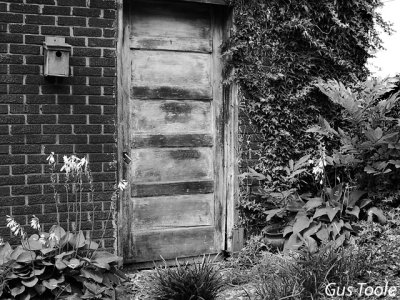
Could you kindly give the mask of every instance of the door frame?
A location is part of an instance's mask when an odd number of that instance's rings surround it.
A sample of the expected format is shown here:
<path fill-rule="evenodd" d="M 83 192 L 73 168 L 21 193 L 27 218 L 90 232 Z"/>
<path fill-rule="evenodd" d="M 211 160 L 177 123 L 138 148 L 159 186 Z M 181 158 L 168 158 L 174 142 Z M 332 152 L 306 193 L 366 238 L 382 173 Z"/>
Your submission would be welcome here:
<path fill-rule="evenodd" d="M 222 118 L 218 125 L 222 131 L 220 135 L 220 148 L 220 152 L 222 160 L 218 172 L 215 176 L 219 178 L 219 191 L 219 195 L 222 213 L 225 217 L 221 222 L 222 233 L 219 241 L 223 250 L 231 252 L 237 251 L 243 246 L 243 229 L 233 229 L 238 219 L 238 213 L 236 209 L 239 193 L 238 176 L 238 105 L 239 101 L 237 84 L 222 85 L 222 100 L 218 111 Z M 123 152 L 130 152 L 129 138 L 130 124 L 123 121 L 129 119 L 129 101 L 130 93 L 129 89 L 131 77 L 130 62 L 123 60 L 129 50 L 129 5 L 128 0 L 117 0 L 118 21 L 117 38 L 117 125 L 117 168 L 118 180 L 124 179 L 130 182 L 128 167 L 124 161 Z M 130 200 L 130 187 L 120 193 L 117 202 L 117 208 L 114 217 L 116 224 L 116 238 L 115 247 L 118 255 L 123 255 L 123 235 L 130 231 L 129 225 L 128 204 Z M 214 5 L 213 22 L 223 22 L 222 30 L 219 34 L 222 40 L 226 40 L 229 36 L 230 30 L 233 24 L 232 9 L 226 5 L 224 0 L 174 0 L 172 1 L 194 2 Z M 224 67 L 224 59 L 216 52 L 211 58 L 219 63 L 217 68 L 221 75 L 216 78 L 222 84 L 222 72 Z"/>

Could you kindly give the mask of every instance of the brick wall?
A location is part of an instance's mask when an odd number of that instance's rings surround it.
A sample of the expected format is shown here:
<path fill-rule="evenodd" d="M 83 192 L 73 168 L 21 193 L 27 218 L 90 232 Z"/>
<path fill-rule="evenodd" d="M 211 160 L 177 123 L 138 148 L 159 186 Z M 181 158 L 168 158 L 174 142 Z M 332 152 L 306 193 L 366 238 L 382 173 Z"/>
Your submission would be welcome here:
<path fill-rule="evenodd" d="M 58 154 L 61 162 L 62 155 L 74 153 L 81 157 L 85 154 L 89 154 L 89 159 L 95 182 L 95 237 L 100 237 L 105 230 L 105 247 L 113 247 L 113 238 L 114 232 L 112 222 L 106 223 L 112 190 L 116 175 L 116 167 L 113 162 L 116 154 L 114 134 L 115 130 L 114 120 L 116 116 L 116 35 L 117 17 L 115 1 L 99 0 L 10 0 L 0 2 L 0 236 L 9 238 L 9 232 L 5 225 L 5 215 L 13 215 L 22 224 L 27 225 L 33 213 L 45 224 L 45 230 L 56 221 L 55 205 L 50 184 L 49 168 L 46 163 L 46 157 L 52 151 Z M 65 41 L 72 46 L 70 62 L 71 74 L 70 78 L 44 78 L 43 73 L 43 43 L 46 36 L 56 36 L 65 37 Z M 66 204 L 60 206 L 61 222 L 66 220 Z M 85 222 L 86 229 L 90 229 L 90 222 Z M 85 209 L 92 210 L 91 205 L 85 205 Z M 60 196 L 60 202 L 65 201 L 65 197 Z M 83 217 L 87 221 L 87 213 Z"/>

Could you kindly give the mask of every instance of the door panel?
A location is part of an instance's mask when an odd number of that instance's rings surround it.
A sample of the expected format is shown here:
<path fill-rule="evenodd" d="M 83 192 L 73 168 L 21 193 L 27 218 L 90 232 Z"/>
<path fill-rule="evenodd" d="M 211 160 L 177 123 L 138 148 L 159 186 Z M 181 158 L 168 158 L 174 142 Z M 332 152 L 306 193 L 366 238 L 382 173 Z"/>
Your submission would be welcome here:
<path fill-rule="evenodd" d="M 128 239 L 123 248 L 125 261 L 144 262 L 160 259 L 160 255 L 165 259 L 217 252 L 224 248 L 224 224 L 225 216 L 221 185 L 223 158 L 223 129 L 221 67 L 220 58 L 221 28 L 215 20 L 212 5 L 160 1 L 146 2 L 134 1 L 130 6 L 129 22 L 130 28 L 125 60 L 129 65 L 129 95 L 127 136 L 131 161 L 127 171 L 131 188 L 126 210 L 126 227 Z"/>

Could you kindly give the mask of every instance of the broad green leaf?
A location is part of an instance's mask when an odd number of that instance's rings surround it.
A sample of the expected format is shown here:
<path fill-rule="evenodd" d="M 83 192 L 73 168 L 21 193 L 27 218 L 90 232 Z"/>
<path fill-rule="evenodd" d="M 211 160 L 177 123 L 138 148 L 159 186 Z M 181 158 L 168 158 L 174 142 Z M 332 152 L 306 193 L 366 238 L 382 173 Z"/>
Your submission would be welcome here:
<path fill-rule="evenodd" d="M 36 277 L 32 277 L 32 278 L 25 280 L 21 280 L 21 283 L 26 286 L 28 287 L 32 287 L 35 286 L 38 281 L 38 278 Z"/>
<path fill-rule="evenodd" d="M 68 261 L 67 266 L 70 268 L 74 269 L 80 266 L 80 260 L 75 258 L 72 258 Z"/>
<path fill-rule="evenodd" d="M 22 242 L 21 243 L 24 248 L 28 250 L 41 250 L 43 248 L 43 244 L 37 240 L 33 239 L 29 239 L 27 240 L 22 240 Z"/>
<path fill-rule="evenodd" d="M 295 171 L 300 169 L 309 164 L 308 163 L 308 162 L 311 156 L 312 155 L 306 155 L 302 157 L 295 163 L 295 164 L 293 168 Z"/>
<path fill-rule="evenodd" d="M 79 233 L 73 235 L 73 237 L 69 240 L 69 244 L 74 247 L 76 248 L 80 248 L 84 246 L 85 246 L 85 242 L 86 240 L 84 235 L 82 231 L 77 232 Z"/>
<path fill-rule="evenodd" d="M 36 256 L 35 252 L 33 251 L 25 251 L 21 253 L 16 260 L 17 262 L 22 263 L 29 263 L 35 260 Z"/>
<path fill-rule="evenodd" d="M 99 244 L 95 242 L 88 239 L 86 239 L 85 244 L 85 249 L 97 250 L 99 248 Z"/>
<path fill-rule="evenodd" d="M 87 269 L 81 269 L 80 271 L 82 276 L 86 278 L 91 279 L 99 283 L 102 283 L 103 281 L 103 276 L 101 272 L 95 270 Z"/>
<path fill-rule="evenodd" d="M 297 218 L 293 226 L 293 234 L 298 233 L 299 233 L 303 230 L 309 227 L 312 221 L 306 216 L 302 216 Z"/>
<path fill-rule="evenodd" d="M 18 284 L 18 285 L 12 288 L 11 290 L 11 294 L 14 298 L 15 297 L 18 295 L 22 294 L 25 290 L 25 286 L 21 284 Z"/>
<path fill-rule="evenodd" d="M 337 248 L 341 247 L 346 239 L 346 235 L 345 234 L 341 234 L 335 241 L 335 247 Z"/>
<path fill-rule="evenodd" d="M 54 233 L 55 237 L 56 236 L 58 241 L 60 241 L 66 234 L 65 230 L 60 226 L 58 225 L 54 225 L 50 228 L 49 233 L 49 234 Z"/>
<path fill-rule="evenodd" d="M 319 197 L 317 198 L 312 198 L 308 199 L 308 200 L 305 205 L 304 208 L 308 211 L 314 208 L 318 207 L 324 203 L 323 199 Z"/>
<path fill-rule="evenodd" d="M 288 202 L 286 206 L 286 210 L 293 212 L 298 212 L 304 210 L 304 205 L 305 205 L 304 201 L 303 201 L 298 197 L 292 197 Z"/>
<path fill-rule="evenodd" d="M 369 209 L 367 213 L 368 215 L 368 221 L 372 221 L 373 220 L 373 216 L 376 216 L 378 219 L 379 223 L 383 225 L 387 223 L 387 220 L 383 213 L 383 211 L 376 207 L 373 207 Z"/>
<path fill-rule="evenodd" d="M 106 251 L 98 251 L 94 253 L 91 258 L 91 261 L 95 263 L 113 263 L 122 260 L 122 257 L 120 257 Z"/>
<path fill-rule="evenodd" d="M 61 275 L 58 279 L 52 278 L 51 278 L 47 280 L 43 280 L 42 283 L 45 287 L 51 290 L 52 290 L 60 286 L 60 284 L 64 282 L 65 280 L 63 275 Z"/>
<path fill-rule="evenodd" d="M 271 220 L 271 218 L 272 218 L 276 215 L 282 211 L 282 210 L 280 207 L 279 209 L 275 209 L 269 210 L 264 212 L 264 214 L 268 215 L 267 216 L 266 220 L 267 222 Z"/>
<path fill-rule="evenodd" d="M 361 201 L 359 206 L 361 209 L 365 207 L 372 202 L 372 200 L 367 198 L 366 198 L 362 200 Z"/>
<path fill-rule="evenodd" d="M 313 219 L 315 219 L 323 215 L 327 215 L 329 217 L 330 221 L 332 221 L 336 215 L 340 210 L 340 208 L 327 206 L 328 207 L 322 208 L 317 208 L 314 214 Z"/>
<path fill-rule="evenodd" d="M 25 252 L 25 251 L 21 245 L 17 246 L 10 254 L 10 258 L 13 260 L 16 260 L 21 253 Z"/>
<path fill-rule="evenodd" d="M 67 263 L 66 263 L 61 259 L 57 259 L 55 263 L 56 268 L 59 270 L 65 270 L 63 269 L 67 268 Z"/>
<path fill-rule="evenodd" d="M 330 226 L 329 227 L 330 231 L 334 234 L 333 235 L 334 240 L 338 234 L 339 235 L 342 228 L 344 224 L 343 220 L 338 221 L 332 222 Z"/>
<path fill-rule="evenodd" d="M 343 188 L 343 184 L 341 183 L 337 185 L 332 189 L 331 188 L 330 193 L 328 193 L 330 200 L 337 201 L 339 201 L 342 195 Z"/>
<path fill-rule="evenodd" d="M 306 237 L 305 238 L 306 244 L 308 248 L 311 253 L 316 253 L 318 250 L 318 245 L 316 241 L 316 240 L 309 236 L 308 236 Z"/>
<path fill-rule="evenodd" d="M 46 287 L 41 284 L 36 284 L 34 287 L 35 291 L 40 295 L 41 295 L 46 291 Z"/>
<path fill-rule="evenodd" d="M 303 237 L 306 238 L 306 237 L 310 237 L 315 234 L 320 230 L 322 224 L 320 222 L 318 223 L 313 222 L 309 228 L 303 233 Z"/>
<path fill-rule="evenodd" d="M 304 243 L 304 241 L 300 238 L 298 234 L 294 233 L 288 238 L 290 239 L 285 240 L 284 247 L 284 251 L 292 250 L 296 250 L 301 247 Z"/>
<path fill-rule="evenodd" d="M 351 209 L 347 208 L 345 212 L 348 214 L 355 216 L 358 220 L 359 217 L 360 209 L 358 206 L 355 206 Z"/>
<path fill-rule="evenodd" d="M 324 223 L 321 227 L 321 228 L 316 234 L 316 235 L 320 240 L 324 241 L 328 241 L 329 237 L 329 232 L 325 224 Z"/>
<path fill-rule="evenodd" d="M 284 229 L 283 233 L 283 237 L 284 237 L 288 234 L 293 232 L 293 226 L 289 225 L 290 226 L 286 226 Z"/>
<path fill-rule="evenodd" d="M 361 197 L 367 193 L 366 191 L 358 190 L 352 190 L 349 196 L 349 201 L 347 206 L 351 208 L 358 202 Z"/>
<path fill-rule="evenodd" d="M 10 259 L 10 255 L 12 252 L 13 251 L 9 243 L 7 242 L 3 244 L 5 245 L 0 246 L 0 266 L 9 261 Z"/>

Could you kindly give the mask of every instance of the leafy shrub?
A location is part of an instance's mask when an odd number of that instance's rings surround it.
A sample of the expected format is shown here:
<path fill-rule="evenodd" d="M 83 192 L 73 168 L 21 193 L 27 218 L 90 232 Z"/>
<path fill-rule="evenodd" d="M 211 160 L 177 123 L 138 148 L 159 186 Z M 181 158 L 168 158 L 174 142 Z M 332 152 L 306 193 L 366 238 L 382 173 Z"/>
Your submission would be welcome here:
<path fill-rule="evenodd" d="M 164 267 L 155 267 L 155 273 L 150 276 L 149 283 L 149 294 L 152 299 L 164 300 L 168 299 L 175 300 L 215 300 L 218 294 L 224 286 L 224 282 L 221 276 L 212 263 L 209 257 L 204 256 L 202 262 L 190 264 L 187 262 L 183 265 L 176 261 L 176 265 L 173 267 L 164 266 Z"/>
<path fill-rule="evenodd" d="M 117 264 L 122 258 L 103 250 L 99 250 L 99 244 L 91 239 L 89 230 L 85 234 L 82 228 L 82 205 L 84 185 L 88 185 L 91 197 L 89 197 L 93 206 L 93 181 L 86 157 L 80 158 L 73 155 L 69 157 L 63 156 L 64 163 L 60 170 L 61 172 L 65 171 L 65 181 L 62 185 L 66 191 L 67 211 L 66 230 L 60 224 L 58 210 L 59 201 L 57 188 L 56 159 L 53 152 L 47 159 L 50 166 L 51 180 L 57 212 L 57 222 L 47 232 L 36 216 L 32 217 L 30 224 L 35 233 L 28 236 L 27 231 L 11 216 L 7 216 L 7 226 L 15 236 L 20 237 L 20 245 L 13 248 L 9 243 L 0 238 L 0 299 L 66 299 L 70 300 L 83 299 L 115 299 L 115 288 L 125 278 L 124 274 L 117 269 Z M 126 182 L 121 182 L 117 187 L 122 190 L 126 187 Z M 116 186 L 113 197 L 117 196 L 118 190 Z M 94 223 L 93 216 L 91 220 Z"/>
<path fill-rule="evenodd" d="M 332 80 L 328 81 L 320 81 L 317 85 L 322 92 L 334 103 L 343 107 L 343 118 L 349 122 L 347 128 L 335 128 L 322 118 L 319 125 L 310 128 L 306 132 L 314 132 L 328 139 L 336 138 L 340 140 L 340 146 L 333 150 L 331 164 L 337 168 L 341 167 L 346 169 L 354 178 L 356 182 L 360 187 L 379 193 L 381 197 L 390 193 L 396 193 L 400 191 L 398 184 L 400 177 L 400 135 L 399 131 L 400 121 L 400 92 L 393 92 L 399 83 L 394 77 L 383 80 L 373 79 L 360 83 L 350 89 L 340 82 Z"/>
<path fill-rule="evenodd" d="M 313 1 L 306 0 L 292 1 L 274 0 L 270 1 L 260 0 L 245 1 L 241 0 L 229 0 L 235 11 L 235 27 L 225 48 L 231 66 L 235 71 L 232 76 L 240 85 L 243 98 L 240 109 L 241 116 L 239 125 L 243 151 L 241 164 L 243 168 L 251 167 L 263 174 L 269 173 L 273 180 L 262 183 L 268 186 L 273 182 L 277 188 L 281 181 L 274 180 L 281 174 L 278 169 L 291 159 L 295 160 L 303 156 L 317 151 L 313 135 L 304 131 L 317 122 L 319 114 L 329 121 L 344 128 L 346 123 L 342 118 L 340 106 L 334 104 L 314 86 L 318 78 L 326 79 L 335 78 L 344 82 L 353 83 L 366 78 L 368 74 L 365 64 L 371 52 L 382 47 L 376 25 L 381 25 L 385 31 L 390 31 L 388 24 L 384 22 L 376 10 L 384 1 L 356 0 L 342 0 L 333 2 L 329 0 Z M 242 213 L 243 223 L 247 226 L 257 226 L 265 208 L 264 200 L 251 192 L 244 195 L 239 207 Z M 325 143 L 328 150 L 336 147 L 339 141 L 335 139 Z"/>

